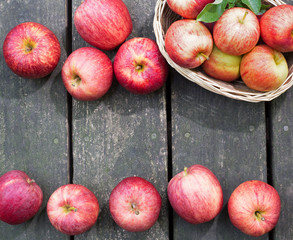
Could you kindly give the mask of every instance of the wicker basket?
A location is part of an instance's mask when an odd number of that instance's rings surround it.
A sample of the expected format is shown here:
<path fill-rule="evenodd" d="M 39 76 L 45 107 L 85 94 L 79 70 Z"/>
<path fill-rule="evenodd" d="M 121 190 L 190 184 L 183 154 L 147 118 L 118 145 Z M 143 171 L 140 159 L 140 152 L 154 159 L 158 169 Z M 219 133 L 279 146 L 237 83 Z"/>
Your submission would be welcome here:
<path fill-rule="evenodd" d="M 181 67 L 174 63 L 167 53 L 165 49 L 165 34 L 170 25 L 175 21 L 181 19 L 181 17 L 173 12 L 169 7 L 166 0 L 158 0 L 155 9 L 155 13 L 153 25 L 157 43 L 161 52 L 169 64 L 183 76 L 189 80 L 195 83 L 208 90 L 224 96 L 238 100 L 241 100 L 249 102 L 253 102 L 270 101 L 277 97 L 283 93 L 292 86 L 293 82 L 293 53 L 285 54 L 289 68 L 289 74 L 286 80 L 278 89 L 268 92 L 261 92 L 253 90 L 247 87 L 242 80 L 238 80 L 234 82 L 226 82 L 212 78 L 205 74 L 201 68 L 189 69 Z M 286 4 L 282 1 L 278 0 L 265 0 L 264 2 L 268 3 L 274 6 L 279 5 Z"/>

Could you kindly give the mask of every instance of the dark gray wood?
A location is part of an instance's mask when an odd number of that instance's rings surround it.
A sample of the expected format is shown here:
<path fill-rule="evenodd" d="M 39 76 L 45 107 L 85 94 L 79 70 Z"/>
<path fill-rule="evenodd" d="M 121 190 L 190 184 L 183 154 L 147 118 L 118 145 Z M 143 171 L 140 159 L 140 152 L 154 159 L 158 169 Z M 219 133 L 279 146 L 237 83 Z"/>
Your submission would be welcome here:
<path fill-rule="evenodd" d="M 248 180 L 256 179 L 266 181 L 266 149 L 265 126 L 265 118 L 264 103 L 260 103 L 256 104 L 233 100 L 208 91 L 182 77 L 173 70 L 172 75 L 172 122 L 173 176 L 182 171 L 184 167 L 199 164 L 206 166 L 216 175 L 222 186 L 224 197 L 224 207 L 220 214 L 213 220 L 207 223 L 197 225 L 193 225 L 186 222 L 174 212 L 174 239 L 176 240 L 203 239 L 201 240 L 253 239 L 242 233 L 232 225 L 229 219 L 227 209 L 227 202 L 233 190 L 241 183 Z M 257 239 L 268 239 L 266 235 Z"/>
<path fill-rule="evenodd" d="M 293 131 L 292 133 L 293 126 L 292 122 L 293 110 L 292 106 L 293 92 L 291 89 L 275 100 L 271 104 L 271 111 L 272 131 L 271 135 L 272 147 L 272 152 L 271 156 L 272 162 L 272 175 L 273 185 L 279 193 L 281 200 L 281 212 L 279 221 L 275 229 L 274 234 L 276 240 L 283 240 L 292 239 L 293 235 L 293 219 L 292 215 L 293 207 L 293 192 L 292 175 L 293 167 L 292 162 L 293 154 L 292 147 Z"/>
<path fill-rule="evenodd" d="M 279 221 L 273 233 L 274 240 L 285 240 L 293 238 L 293 189 L 292 178 L 293 166 L 292 162 L 293 154 L 292 148 L 293 130 L 292 132 L 293 126 L 292 122 L 293 112 L 292 102 L 293 100 L 293 90 L 292 88 L 270 103 L 270 114 L 271 124 L 270 128 L 271 134 L 271 171 L 272 175 L 271 177 L 273 186 L 275 187 L 279 194 L 281 199 L 281 212 Z M 292 66 L 293 62 L 293 57 L 291 53 L 285 55 L 289 66 Z M 286 0 L 285 2 L 292 5 L 292 1 Z"/>
<path fill-rule="evenodd" d="M 13 27 L 22 22 L 27 21 L 34 21 L 43 24 L 52 30 L 60 40 L 63 45 L 65 44 L 66 10 L 64 1 L 55 0 L 51 1 L 41 0 L 40 1 L 28 0 L 0 1 L 0 43 L 1 47 L 0 68 L 0 161 L 0 176 L 9 170 L 16 169 L 23 170 L 37 182 L 42 189 L 44 194 L 44 199 L 40 210 L 33 219 L 25 223 L 13 226 L 0 222 L 0 239 L 10 240 L 17 239 L 25 240 L 38 239 L 68 239 L 68 237 L 58 232 L 51 226 L 46 213 L 46 204 L 49 197 L 56 188 L 68 182 L 67 139 L 67 132 L 66 128 L 67 124 L 66 92 L 61 81 L 60 75 L 61 63 L 56 70 L 51 76 L 43 79 L 29 80 L 18 77 L 9 70 L 4 61 L 2 50 L 2 45 L 6 35 Z"/>
<path fill-rule="evenodd" d="M 152 94 L 144 96 L 135 95 L 125 90 L 115 80 L 110 90 L 102 99 L 92 102 L 85 102 L 73 101 L 73 139 L 74 183 L 83 184 L 96 194 L 100 204 L 101 210 L 97 223 L 89 232 L 75 237 L 75 239 L 120 239 L 158 239 L 163 240 L 168 238 L 168 220 L 166 190 L 167 182 L 167 151 L 166 128 L 166 109 L 164 88 Z M 115 224 L 110 215 L 108 204 L 111 191 L 122 179 L 134 175 L 142 177 L 154 184 L 162 197 L 162 208 L 160 216 L 156 224 L 148 231 L 141 233 L 130 233 L 123 230 Z M 126 3 L 133 21 L 133 31 L 129 39 L 135 37 L 147 37 L 155 39 L 152 29 L 155 1 L 137 1 L 127 0 Z M 73 25 L 73 49 L 87 45 L 78 34 Z M 81 2 L 74 0 L 73 5 L 73 14 Z M 117 49 L 106 53 L 113 60 Z"/>

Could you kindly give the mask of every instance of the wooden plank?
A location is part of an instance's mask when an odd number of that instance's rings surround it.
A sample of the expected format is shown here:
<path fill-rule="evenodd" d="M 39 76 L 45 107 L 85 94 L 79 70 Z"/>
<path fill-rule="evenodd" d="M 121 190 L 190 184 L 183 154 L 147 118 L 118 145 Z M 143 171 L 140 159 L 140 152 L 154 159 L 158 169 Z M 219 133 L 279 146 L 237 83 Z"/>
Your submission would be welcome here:
<path fill-rule="evenodd" d="M 235 239 L 253 239 L 241 232 L 232 225 L 229 219 L 227 209 L 227 202 L 233 190 L 241 183 L 248 180 L 257 179 L 266 181 L 266 149 L 265 126 L 265 117 L 264 104 L 260 103 L 256 104 L 233 100 L 208 91 L 189 81 L 178 74 L 173 69 L 172 80 L 172 128 L 173 136 L 172 140 L 173 158 L 173 175 L 182 171 L 184 167 L 199 164 L 206 166 L 216 175 L 222 185 L 224 197 L 224 206 L 222 212 L 212 221 L 198 225 L 193 225 L 186 222 L 174 212 L 174 240 L 185 239 L 183 240 L 196 239 L 216 239 L 220 240 Z M 266 235 L 258 239 L 269 239 Z"/>
<path fill-rule="evenodd" d="M 292 177 L 293 167 L 292 163 L 293 151 L 292 152 L 293 126 L 292 122 L 293 110 L 292 104 L 293 96 L 293 89 L 290 89 L 268 105 L 270 116 L 270 124 L 271 138 L 270 142 L 271 148 L 271 180 L 273 185 L 279 193 L 281 200 L 281 212 L 279 221 L 273 233 L 274 239 L 278 239 L 283 240 L 288 239 L 292 239 L 293 235 L 293 219 L 292 215 L 293 207 L 293 188 Z M 292 52 L 289 59 L 287 58 L 290 67 L 293 63 Z"/>
<path fill-rule="evenodd" d="M 75 239 L 141 239 L 158 239 L 163 240 L 168 238 L 168 220 L 166 190 L 167 182 L 167 157 L 166 124 L 165 95 L 164 90 L 145 96 L 134 95 L 124 90 L 115 80 L 110 90 L 102 99 L 92 102 L 85 102 L 73 101 L 73 139 L 74 183 L 83 184 L 94 192 L 97 196 L 101 207 L 101 211 L 96 225 L 88 232 L 75 237 Z M 123 230 L 114 223 L 109 212 L 108 201 L 112 189 L 124 178 L 133 175 L 140 176 L 152 182 L 162 196 L 162 207 L 161 214 L 156 224 L 148 231 L 141 233 L 130 233 Z M 129 39 L 133 37 L 147 37 L 155 39 L 152 29 L 152 24 L 156 0 L 144 2 L 139 1 L 125 0 L 124 2 L 128 8 L 133 21 L 133 31 Z M 80 38 L 73 25 L 73 49 L 88 45 Z M 73 14 L 82 1 L 73 0 Z M 117 50 L 105 53 L 113 60 Z"/>
<path fill-rule="evenodd" d="M 68 237 L 58 232 L 51 226 L 46 213 L 46 204 L 49 197 L 54 190 L 62 184 L 66 184 L 68 180 L 67 141 L 67 132 L 66 128 L 67 124 L 66 93 L 61 81 L 60 75 L 61 63 L 57 68 L 53 76 L 42 79 L 34 80 L 29 80 L 18 77 L 9 70 L 4 61 L 1 48 L 0 69 L 0 174 L 1 175 L 10 170 L 15 169 L 23 170 L 37 182 L 42 189 L 44 194 L 44 199 L 40 210 L 33 219 L 25 223 L 13 226 L 0 222 L 0 239 L 20 239 L 24 240 L 35 239 L 68 239 Z M 65 42 L 65 32 L 66 22 L 64 1 L 55 0 L 51 1 L 41 0 L 37 1 L 29 0 L 26 1 L 18 0 L 12 1 L 0 1 L 0 42 L 3 43 L 5 36 L 13 27 L 22 22 L 27 21 L 33 21 L 41 23 L 51 29 L 57 36 L 64 46 Z"/>
<path fill-rule="evenodd" d="M 268 105 L 270 116 L 270 136 L 271 154 L 270 158 L 271 162 L 271 179 L 273 185 L 279 193 L 281 200 L 281 212 L 279 221 L 273 233 L 273 239 L 280 240 L 293 239 L 293 219 L 292 215 L 293 207 L 293 188 L 292 177 L 293 167 L 292 163 L 293 153 L 292 149 L 293 129 L 292 119 L 293 113 L 292 101 L 293 99 L 293 90 L 290 89 Z M 288 65 L 292 67 L 293 61 L 292 53 L 285 55 L 288 61 Z M 292 1 L 286 0 L 285 2 L 292 5 Z"/>
<path fill-rule="evenodd" d="M 272 181 L 273 185 L 279 193 L 281 200 L 281 213 L 279 221 L 274 231 L 274 239 L 283 240 L 292 239 L 293 235 L 293 219 L 292 215 L 293 207 L 293 188 L 292 177 L 293 167 L 292 163 L 293 153 L 292 149 L 293 129 L 292 119 L 293 113 L 292 103 L 293 95 L 293 91 L 292 88 L 271 103 L 271 141 L 272 149 L 271 153 Z"/>
<path fill-rule="evenodd" d="M 292 131 L 293 127 L 292 122 L 293 110 L 292 106 L 293 90 L 291 89 L 277 99 L 271 102 L 270 106 L 271 130 L 271 161 L 272 183 L 279 193 L 281 200 L 281 213 L 279 221 L 273 233 L 274 239 L 286 240 L 287 239 L 292 239 L 293 235 L 293 219 L 292 215 L 293 207 L 293 194 L 292 173 L 293 169 L 292 160 L 293 155 L 292 146 L 293 133 Z M 290 60 L 288 63 L 289 67 L 293 64 L 292 53 L 290 53 Z M 291 1 L 288 0 L 284 2 L 292 5 Z M 289 60 L 288 55 L 287 56 L 287 60 Z"/>

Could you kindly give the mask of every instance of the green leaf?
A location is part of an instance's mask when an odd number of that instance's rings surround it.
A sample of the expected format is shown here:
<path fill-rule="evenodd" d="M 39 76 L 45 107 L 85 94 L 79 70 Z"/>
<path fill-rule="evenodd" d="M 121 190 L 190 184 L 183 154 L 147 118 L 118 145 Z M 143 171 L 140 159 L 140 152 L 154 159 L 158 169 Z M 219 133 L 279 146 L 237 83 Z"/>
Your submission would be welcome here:
<path fill-rule="evenodd" d="M 227 4 L 233 1 L 236 2 L 233 0 L 216 0 L 212 3 L 207 4 L 203 10 L 199 13 L 196 20 L 199 21 L 209 23 L 217 21 L 223 13 L 225 11 Z"/>
<path fill-rule="evenodd" d="M 271 6 L 269 5 L 263 4 L 262 3 L 261 8 L 258 14 L 259 15 L 261 15 L 265 13 Z"/>
<path fill-rule="evenodd" d="M 242 3 L 249 7 L 249 9 L 253 11 L 255 14 L 259 14 L 261 7 L 262 3 L 261 5 L 261 0 L 242 0 Z"/>

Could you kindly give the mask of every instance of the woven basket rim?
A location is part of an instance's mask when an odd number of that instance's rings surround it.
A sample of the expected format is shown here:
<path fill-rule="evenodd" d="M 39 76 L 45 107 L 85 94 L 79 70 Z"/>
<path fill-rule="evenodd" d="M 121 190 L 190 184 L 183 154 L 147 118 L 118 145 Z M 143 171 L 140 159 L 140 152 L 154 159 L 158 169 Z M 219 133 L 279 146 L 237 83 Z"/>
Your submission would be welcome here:
<path fill-rule="evenodd" d="M 165 35 L 162 24 L 163 18 L 164 11 L 171 11 L 167 3 L 167 0 L 157 0 L 155 8 L 155 13 L 153 22 L 153 26 L 156 39 L 160 51 L 168 63 L 172 67 L 180 74 L 187 79 L 212 92 L 237 100 L 245 101 L 250 102 L 257 102 L 270 101 L 276 98 L 289 89 L 293 84 L 293 64 L 289 65 L 288 63 L 289 73 L 287 78 L 282 85 L 278 88 L 272 91 L 266 92 L 260 92 L 250 89 L 240 80 L 233 82 L 226 82 L 212 78 L 205 74 L 200 68 L 192 69 L 183 68 L 178 65 L 170 58 L 165 49 Z M 265 0 L 264 2 L 270 3 L 272 5 L 276 6 L 286 4 L 280 0 Z M 177 15 L 173 11 L 172 14 Z"/>

